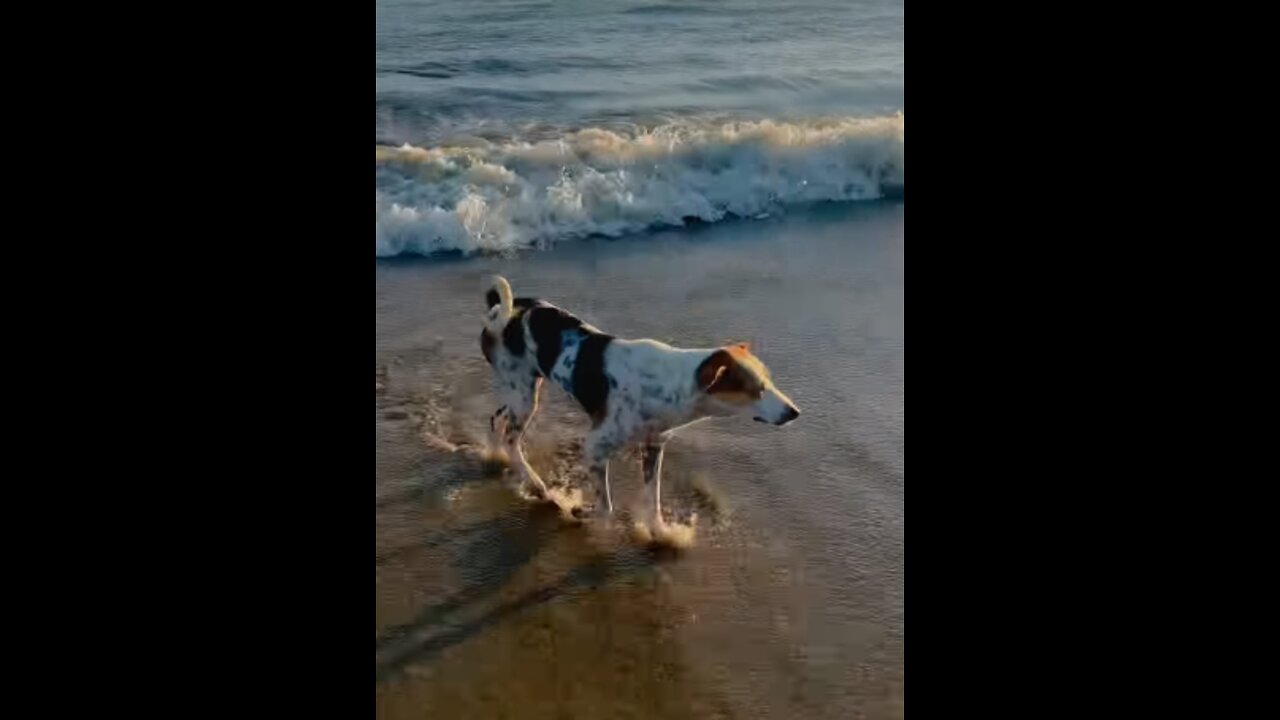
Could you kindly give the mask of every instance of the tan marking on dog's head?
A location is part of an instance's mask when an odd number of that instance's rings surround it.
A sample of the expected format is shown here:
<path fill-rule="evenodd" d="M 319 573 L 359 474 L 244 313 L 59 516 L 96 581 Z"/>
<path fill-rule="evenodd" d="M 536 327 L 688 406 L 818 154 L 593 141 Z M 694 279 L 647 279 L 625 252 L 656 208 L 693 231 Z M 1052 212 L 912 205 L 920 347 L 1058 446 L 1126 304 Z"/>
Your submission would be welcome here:
<path fill-rule="evenodd" d="M 702 390 L 720 401 L 735 405 L 751 405 L 762 397 L 770 382 L 768 370 L 758 358 L 751 354 L 746 344 L 742 343 L 717 350 L 700 365 L 698 371 L 698 384 Z"/>
<path fill-rule="evenodd" d="M 765 383 L 771 381 L 771 375 L 768 369 L 759 358 L 750 352 L 749 347 L 747 343 L 738 343 L 727 348 L 728 352 L 742 365 L 755 375 L 757 379 Z"/>
<path fill-rule="evenodd" d="M 702 393 L 699 409 L 713 416 L 724 416 L 750 410 L 757 421 L 778 426 L 786 425 L 798 418 L 801 413 L 793 402 L 774 385 L 769 371 L 761 361 L 753 355 L 745 344 L 736 344 L 713 351 L 700 365 L 697 371 L 697 380 Z"/>

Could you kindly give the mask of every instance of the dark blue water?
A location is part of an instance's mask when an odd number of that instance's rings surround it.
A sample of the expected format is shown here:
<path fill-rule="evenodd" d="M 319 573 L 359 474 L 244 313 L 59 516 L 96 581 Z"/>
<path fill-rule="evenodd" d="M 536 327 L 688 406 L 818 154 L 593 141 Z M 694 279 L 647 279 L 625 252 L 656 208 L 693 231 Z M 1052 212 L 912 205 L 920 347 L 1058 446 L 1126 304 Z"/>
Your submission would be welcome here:
<path fill-rule="evenodd" d="M 794 120 L 826 116 L 884 116 L 905 110 L 904 6 L 901 0 L 841 0 L 781 2 L 774 0 L 711 0 L 656 3 L 639 0 L 563 0 L 536 2 L 517 0 L 378 0 L 376 4 L 375 73 L 376 141 L 383 144 L 433 146 L 467 134 L 500 140 L 522 133 L 551 134 L 580 127 L 622 128 L 699 117 Z"/>

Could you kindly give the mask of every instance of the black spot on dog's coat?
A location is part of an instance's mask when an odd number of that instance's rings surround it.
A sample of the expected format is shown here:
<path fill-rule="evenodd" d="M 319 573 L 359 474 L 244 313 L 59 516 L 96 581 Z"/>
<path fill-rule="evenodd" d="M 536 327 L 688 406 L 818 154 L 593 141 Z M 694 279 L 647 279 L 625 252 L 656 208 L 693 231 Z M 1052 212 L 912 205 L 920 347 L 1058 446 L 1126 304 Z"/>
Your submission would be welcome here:
<path fill-rule="evenodd" d="M 491 309 L 500 303 L 500 295 L 496 290 L 490 289 L 486 294 L 486 309 Z"/>
<path fill-rule="evenodd" d="M 503 343 L 512 356 L 521 358 L 524 354 L 526 345 L 523 329 L 522 315 L 516 313 L 508 322 L 503 331 Z"/>
<path fill-rule="evenodd" d="M 502 332 L 502 342 L 511 355 L 515 357 L 521 357 L 525 354 L 526 345 L 523 326 L 523 314 L 530 308 L 536 305 L 538 301 L 528 298 L 514 298 L 513 303 L 513 312 Z"/>
<path fill-rule="evenodd" d="M 583 324 L 581 320 L 569 313 L 557 307 L 549 305 L 540 305 L 528 311 L 530 333 L 536 345 L 538 365 L 544 375 L 549 376 L 562 351 L 563 333 L 567 330 L 579 329 Z"/>
<path fill-rule="evenodd" d="M 580 345 L 577 356 L 578 361 L 573 371 L 573 393 L 595 424 L 599 425 L 605 417 L 611 379 L 606 375 L 604 367 L 604 353 L 613 337 L 602 333 L 583 332 L 585 336 Z"/>

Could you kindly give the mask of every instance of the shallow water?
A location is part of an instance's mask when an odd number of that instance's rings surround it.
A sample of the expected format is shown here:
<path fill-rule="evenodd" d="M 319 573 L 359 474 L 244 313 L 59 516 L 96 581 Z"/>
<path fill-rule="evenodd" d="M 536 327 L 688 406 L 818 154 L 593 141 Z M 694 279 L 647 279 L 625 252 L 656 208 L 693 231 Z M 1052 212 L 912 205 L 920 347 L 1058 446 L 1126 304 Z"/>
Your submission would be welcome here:
<path fill-rule="evenodd" d="M 905 711 L 904 204 L 817 206 L 781 219 L 720 224 L 615 241 L 592 239 L 515 257 L 421 261 L 379 261 L 376 265 L 376 697 L 378 717 L 902 717 Z M 493 271 L 509 277 L 518 294 L 546 297 L 608 332 L 693 347 L 748 340 L 781 386 L 805 411 L 800 421 L 780 430 L 741 420 L 718 420 L 691 428 L 670 444 L 664 468 L 664 504 L 680 515 L 698 514 L 696 544 L 684 553 L 655 553 L 633 542 L 623 518 L 640 486 L 638 457 L 614 459 L 614 499 L 625 509 L 616 523 L 565 524 L 556 513 L 527 503 L 485 470 L 467 446 L 481 443 L 494 402 L 478 341 L 483 276 Z M 531 433 L 532 461 L 546 479 L 577 480 L 576 443 L 588 424 L 569 399 L 550 387 Z"/>

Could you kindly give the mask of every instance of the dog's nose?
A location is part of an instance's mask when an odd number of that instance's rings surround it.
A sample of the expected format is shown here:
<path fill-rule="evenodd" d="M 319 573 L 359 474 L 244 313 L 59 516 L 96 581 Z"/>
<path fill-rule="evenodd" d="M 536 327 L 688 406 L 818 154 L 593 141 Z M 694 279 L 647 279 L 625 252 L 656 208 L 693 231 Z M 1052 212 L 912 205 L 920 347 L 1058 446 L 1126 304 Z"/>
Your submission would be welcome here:
<path fill-rule="evenodd" d="M 784 413 L 779 425 L 784 425 L 797 419 L 800 415 L 800 411 L 794 407 L 788 407 Z"/>

